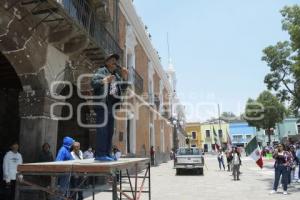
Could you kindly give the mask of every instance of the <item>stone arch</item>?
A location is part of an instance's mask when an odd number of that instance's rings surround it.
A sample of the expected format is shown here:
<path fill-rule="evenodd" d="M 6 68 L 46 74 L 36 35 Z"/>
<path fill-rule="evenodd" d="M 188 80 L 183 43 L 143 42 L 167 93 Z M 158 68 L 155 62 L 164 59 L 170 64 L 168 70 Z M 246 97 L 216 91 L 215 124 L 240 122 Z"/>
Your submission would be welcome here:
<path fill-rule="evenodd" d="M 1 6 L 0 7 L 1 18 L 0 23 L 0 51 L 9 61 L 15 70 L 20 79 L 23 86 L 28 89 L 37 90 L 48 88 L 47 82 L 45 78 L 45 71 L 44 67 L 46 62 L 47 56 L 47 47 L 48 45 L 44 39 L 47 34 L 48 30 L 42 25 L 37 27 L 36 29 L 32 30 L 29 28 L 34 26 L 34 21 L 28 17 L 24 19 L 20 19 L 20 16 L 26 15 L 27 11 L 22 8 L 7 10 Z"/>

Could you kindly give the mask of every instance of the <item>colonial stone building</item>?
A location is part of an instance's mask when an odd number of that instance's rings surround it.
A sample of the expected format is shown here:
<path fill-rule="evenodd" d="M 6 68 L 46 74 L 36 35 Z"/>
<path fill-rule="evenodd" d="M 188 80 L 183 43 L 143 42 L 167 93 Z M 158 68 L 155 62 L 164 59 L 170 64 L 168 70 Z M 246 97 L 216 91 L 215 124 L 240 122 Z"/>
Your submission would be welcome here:
<path fill-rule="evenodd" d="M 135 86 L 135 92 L 132 98 L 127 101 L 136 107 L 126 114 L 133 117 L 128 116 L 128 120 L 122 120 L 117 123 L 116 132 L 114 140 L 117 145 L 121 148 L 122 152 L 129 154 L 140 156 L 148 156 L 150 152 L 150 147 L 153 146 L 156 151 L 156 158 L 157 162 L 166 161 L 173 146 L 172 141 L 172 133 L 173 127 L 169 121 L 171 113 L 170 109 L 171 98 L 171 86 L 163 69 L 156 51 L 152 45 L 144 25 L 137 14 L 131 0 L 120 0 L 119 27 L 120 46 L 124 53 L 124 62 L 132 73 L 131 79 Z"/>
<path fill-rule="evenodd" d="M 127 111 L 121 109 L 118 114 L 122 119 L 117 120 L 115 128 L 114 142 L 121 150 L 123 154 L 130 156 L 148 156 L 151 146 L 155 146 L 158 162 L 166 161 L 175 141 L 185 137 L 179 136 L 174 139 L 173 126 L 169 121 L 171 117 L 172 88 L 155 50 L 152 45 L 145 27 L 138 16 L 131 0 L 53 0 L 43 1 L 21 0 L 0 0 L 0 139 L 1 152 L 7 150 L 13 141 L 19 141 L 21 151 L 25 162 L 35 162 L 43 142 L 48 142 L 54 154 L 61 144 L 63 137 L 68 135 L 80 141 L 83 149 L 95 145 L 95 127 L 91 126 L 95 120 L 95 114 L 93 110 L 93 99 L 90 79 L 96 69 L 101 65 L 108 54 L 115 52 L 121 55 L 121 64 L 129 69 L 131 86 L 128 91 L 128 97 L 125 101 Z"/>

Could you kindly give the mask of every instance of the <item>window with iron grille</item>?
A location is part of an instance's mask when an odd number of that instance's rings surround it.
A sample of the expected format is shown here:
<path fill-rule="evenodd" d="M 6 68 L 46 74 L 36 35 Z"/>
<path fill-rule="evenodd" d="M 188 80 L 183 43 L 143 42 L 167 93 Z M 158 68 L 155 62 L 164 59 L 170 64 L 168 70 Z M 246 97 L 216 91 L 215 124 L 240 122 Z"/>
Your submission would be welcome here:
<path fill-rule="evenodd" d="M 218 129 L 218 134 L 220 138 L 224 136 L 223 135 L 221 128 L 219 131 Z"/>
<path fill-rule="evenodd" d="M 210 130 L 206 130 L 206 137 L 209 138 L 210 138 Z"/>
<path fill-rule="evenodd" d="M 193 131 L 192 134 L 192 138 L 195 139 L 196 139 L 196 132 Z"/>

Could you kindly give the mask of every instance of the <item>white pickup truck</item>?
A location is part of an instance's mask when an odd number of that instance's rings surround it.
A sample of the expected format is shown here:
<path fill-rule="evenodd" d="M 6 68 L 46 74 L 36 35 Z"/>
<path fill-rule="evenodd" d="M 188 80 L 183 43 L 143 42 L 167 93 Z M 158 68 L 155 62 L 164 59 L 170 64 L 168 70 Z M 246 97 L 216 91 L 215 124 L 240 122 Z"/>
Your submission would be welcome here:
<path fill-rule="evenodd" d="M 183 169 L 184 170 L 189 170 L 194 171 L 198 174 L 200 175 L 204 175 L 204 159 L 203 152 L 201 149 L 193 147 L 189 148 L 190 147 L 187 147 L 183 148 L 179 148 L 175 156 L 174 167 L 176 170 L 176 175 L 180 175 Z"/>

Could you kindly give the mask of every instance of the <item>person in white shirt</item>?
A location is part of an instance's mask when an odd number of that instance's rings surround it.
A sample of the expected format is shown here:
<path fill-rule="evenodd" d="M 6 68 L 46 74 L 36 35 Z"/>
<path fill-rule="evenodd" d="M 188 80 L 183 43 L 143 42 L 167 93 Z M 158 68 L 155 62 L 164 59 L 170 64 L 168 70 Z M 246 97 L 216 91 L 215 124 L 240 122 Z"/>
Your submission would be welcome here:
<path fill-rule="evenodd" d="M 224 156 L 224 154 L 222 150 L 220 150 L 218 154 L 218 157 L 219 169 L 222 170 L 222 166 L 225 172 Z"/>
<path fill-rule="evenodd" d="M 73 146 L 73 150 L 72 150 L 71 154 L 74 160 L 83 160 L 83 154 L 81 150 L 80 149 L 80 143 L 78 142 L 74 142 Z"/>
<path fill-rule="evenodd" d="M 72 145 L 73 150 L 72 150 L 71 154 L 74 160 L 83 160 L 83 154 L 81 150 L 80 149 L 80 143 L 78 142 L 74 142 L 73 147 Z M 82 180 L 82 178 L 80 177 L 74 176 L 76 177 L 72 177 L 71 184 L 73 188 L 77 187 L 81 184 Z M 81 191 L 77 192 L 77 195 L 75 194 L 74 193 L 73 200 L 83 200 L 83 193 L 83 192 Z"/>
<path fill-rule="evenodd" d="M 93 150 L 90 146 L 89 149 L 83 153 L 83 159 L 93 159 L 94 157 L 94 155 Z"/>
<path fill-rule="evenodd" d="M 10 195 L 9 199 L 14 199 L 15 190 L 16 178 L 18 164 L 19 165 L 23 163 L 22 155 L 18 152 L 19 148 L 18 142 L 17 144 L 16 142 L 11 145 L 11 150 L 7 152 L 4 158 L 3 163 L 3 178 L 6 184 L 7 188 L 10 188 Z"/>

